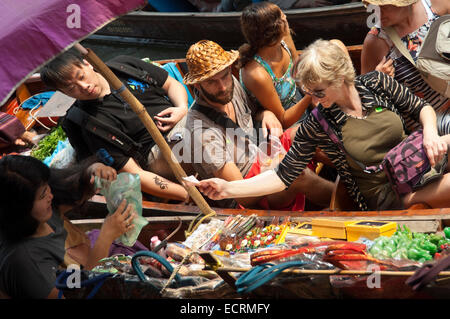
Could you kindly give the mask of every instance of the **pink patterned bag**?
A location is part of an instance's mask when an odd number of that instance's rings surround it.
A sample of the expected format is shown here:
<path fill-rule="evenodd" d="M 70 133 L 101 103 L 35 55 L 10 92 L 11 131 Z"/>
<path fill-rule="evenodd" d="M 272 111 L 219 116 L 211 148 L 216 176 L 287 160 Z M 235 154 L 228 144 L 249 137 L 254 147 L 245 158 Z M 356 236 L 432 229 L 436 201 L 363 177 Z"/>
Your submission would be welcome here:
<path fill-rule="evenodd" d="M 379 165 L 367 167 L 357 160 L 353 159 L 366 173 L 375 173 L 384 170 L 395 192 L 400 196 L 412 192 L 441 177 L 444 173 L 447 163 L 447 156 L 444 156 L 442 160 L 432 168 L 423 145 L 423 130 L 417 130 L 411 134 L 386 154 L 383 160 Z M 346 153 L 341 141 L 332 129 L 323 115 L 316 107 L 311 113 L 319 122 L 334 143 L 338 145 L 343 152 Z"/>
<path fill-rule="evenodd" d="M 384 169 L 395 191 L 400 195 L 409 193 L 441 177 L 447 164 L 447 156 L 444 156 L 443 160 L 432 168 L 423 145 L 423 131 L 419 130 L 414 132 L 386 154 L 380 166 Z M 372 167 L 367 167 L 366 170 L 372 170 Z"/>

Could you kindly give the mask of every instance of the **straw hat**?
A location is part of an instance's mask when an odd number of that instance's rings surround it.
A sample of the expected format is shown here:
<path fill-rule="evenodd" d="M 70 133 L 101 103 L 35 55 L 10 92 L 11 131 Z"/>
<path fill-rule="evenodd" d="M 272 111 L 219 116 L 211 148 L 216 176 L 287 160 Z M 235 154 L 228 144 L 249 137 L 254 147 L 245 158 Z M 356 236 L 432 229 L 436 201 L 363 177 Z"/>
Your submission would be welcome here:
<path fill-rule="evenodd" d="M 393 5 L 399 7 L 401 7 L 408 6 L 417 2 L 419 0 L 363 0 L 363 2 L 365 5 L 370 4 L 382 6 L 383 5 Z"/>
<path fill-rule="evenodd" d="M 226 51 L 219 45 L 213 41 L 205 40 L 201 40 L 190 47 L 186 55 L 186 61 L 188 68 L 188 72 L 184 77 L 184 82 L 186 85 L 198 83 L 217 74 L 236 61 L 239 56 L 239 52 L 235 50 Z"/>

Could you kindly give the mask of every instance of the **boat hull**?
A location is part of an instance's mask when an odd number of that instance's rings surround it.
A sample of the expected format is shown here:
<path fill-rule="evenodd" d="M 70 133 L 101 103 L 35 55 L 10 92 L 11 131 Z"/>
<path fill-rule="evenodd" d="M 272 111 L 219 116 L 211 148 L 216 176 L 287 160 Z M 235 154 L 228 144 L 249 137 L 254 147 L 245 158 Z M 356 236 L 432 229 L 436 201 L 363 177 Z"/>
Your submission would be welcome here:
<path fill-rule="evenodd" d="M 191 44 L 203 39 L 208 39 L 216 42 L 226 49 L 235 49 L 245 42 L 240 27 L 240 20 L 241 12 L 207 13 L 188 13 L 152 12 L 139 11 L 125 15 L 107 25 L 89 38 L 93 40 L 99 40 L 146 44 L 150 43 L 188 49 Z M 352 3 L 327 7 L 285 10 L 291 28 L 295 33 L 293 37 L 297 49 L 301 49 L 319 38 L 326 39 L 340 39 L 347 45 L 360 45 L 368 31 L 367 20 L 369 15 L 362 3 Z"/>
<path fill-rule="evenodd" d="M 308 222 L 316 218 L 322 218 L 340 220 L 369 220 L 394 221 L 398 224 L 408 226 L 412 231 L 419 232 L 435 232 L 450 224 L 450 208 L 432 209 L 416 209 L 373 211 L 332 211 L 328 210 L 295 212 L 289 211 L 246 209 L 239 209 L 217 208 L 212 207 L 216 213 L 218 218 L 225 218 L 231 215 L 240 215 L 244 216 L 255 215 L 264 220 L 270 221 L 274 218 L 284 218 L 289 216 L 291 221 L 299 223 L 304 222 Z M 142 215 L 148 219 L 150 223 L 145 231 L 149 233 L 145 237 L 144 243 L 147 237 L 151 236 L 158 231 L 164 231 L 168 234 L 176 228 L 181 219 L 183 226 L 178 235 L 178 240 L 183 240 L 184 232 L 196 218 L 203 216 L 200 210 L 197 206 L 193 206 L 178 204 L 170 204 L 147 201 L 143 201 L 142 206 L 143 208 Z M 67 216 L 74 221 L 81 227 L 94 228 L 93 225 L 101 225 L 103 219 L 107 214 L 105 199 L 101 196 L 94 196 L 86 205 L 82 212 L 77 215 Z"/>

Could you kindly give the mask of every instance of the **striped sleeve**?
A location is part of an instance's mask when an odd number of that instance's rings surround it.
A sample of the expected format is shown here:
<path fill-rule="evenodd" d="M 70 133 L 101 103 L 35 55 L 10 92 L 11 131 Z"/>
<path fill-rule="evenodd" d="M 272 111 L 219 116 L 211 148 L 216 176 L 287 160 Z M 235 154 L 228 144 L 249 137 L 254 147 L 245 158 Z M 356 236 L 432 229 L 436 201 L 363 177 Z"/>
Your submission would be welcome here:
<path fill-rule="evenodd" d="M 311 120 L 313 116 L 309 116 L 306 120 L 301 123 L 298 129 L 293 142 L 287 154 L 279 165 L 275 170 L 277 174 L 284 184 L 289 187 L 293 182 L 302 172 L 313 157 L 318 143 L 318 139 L 317 135 L 318 129 Z"/>
<path fill-rule="evenodd" d="M 336 144 L 334 144 L 314 117 L 311 115 L 301 123 L 298 129 L 291 147 L 283 160 L 275 170 L 278 176 L 288 188 L 302 172 L 315 154 L 316 148 L 320 148 L 330 159 L 335 166 L 351 198 L 357 203 L 361 210 L 367 210 L 367 205 L 365 199 L 361 193 L 351 172 L 345 156 Z"/>
<path fill-rule="evenodd" d="M 450 99 L 449 99 L 435 91 L 424 81 L 420 73 L 406 58 L 402 56 L 394 61 L 395 71 L 395 79 L 400 83 L 408 87 L 411 92 L 421 97 L 429 103 L 436 111 L 437 115 L 445 113 L 450 103 Z M 421 126 L 418 122 L 412 119 L 405 122 L 410 131 L 414 131 Z"/>
<path fill-rule="evenodd" d="M 424 106 L 428 104 L 426 101 L 415 95 L 413 93 L 410 89 L 405 86 L 401 84 L 393 78 L 381 72 L 376 71 L 378 77 L 375 77 L 379 85 L 375 84 L 376 89 L 380 95 L 388 97 L 392 103 L 395 108 L 399 111 L 403 118 L 407 120 L 411 119 L 418 122 L 419 120 L 420 112 Z"/>

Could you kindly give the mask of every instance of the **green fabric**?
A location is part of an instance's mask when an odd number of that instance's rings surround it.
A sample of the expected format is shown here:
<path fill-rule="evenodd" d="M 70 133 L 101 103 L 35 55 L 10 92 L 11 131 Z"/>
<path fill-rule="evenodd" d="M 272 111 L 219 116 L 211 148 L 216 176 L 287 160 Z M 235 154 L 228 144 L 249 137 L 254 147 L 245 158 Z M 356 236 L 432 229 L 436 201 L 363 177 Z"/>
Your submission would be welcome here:
<path fill-rule="evenodd" d="M 356 178 L 358 186 L 369 204 L 369 209 L 389 209 L 400 208 L 396 197 L 386 176 L 384 171 L 370 174 L 364 172 L 362 168 L 355 163 L 354 159 L 362 163 L 366 166 L 378 165 L 383 159 L 386 153 L 398 144 L 406 137 L 400 117 L 393 112 L 385 109 L 376 108 L 364 118 L 360 119 L 354 118 L 349 116 L 342 130 L 343 142 L 345 149 L 350 156 L 347 155 L 347 159 L 350 166 L 352 175 Z"/>

